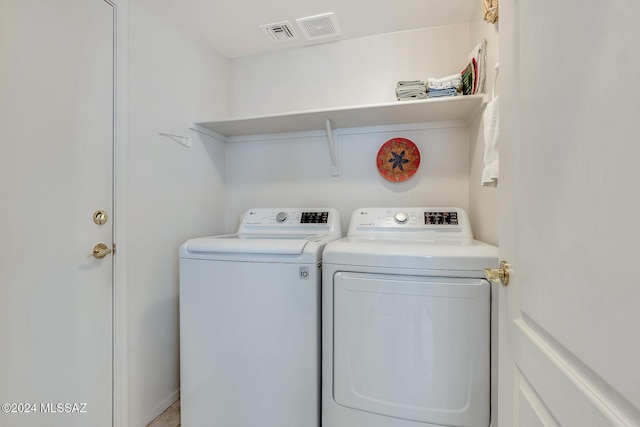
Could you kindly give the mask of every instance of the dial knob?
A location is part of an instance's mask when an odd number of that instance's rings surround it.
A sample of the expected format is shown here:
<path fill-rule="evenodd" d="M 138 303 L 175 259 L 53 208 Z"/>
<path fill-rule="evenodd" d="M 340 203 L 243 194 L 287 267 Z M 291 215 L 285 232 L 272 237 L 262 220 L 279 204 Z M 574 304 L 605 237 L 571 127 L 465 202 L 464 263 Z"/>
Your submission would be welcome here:
<path fill-rule="evenodd" d="M 287 220 L 288 216 L 286 212 L 279 212 L 276 217 L 276 221 L 279 223 L 285 222 Z"/>
<path fill-rule="evenodd" d="M 395 222 L 399 224 L 403 224 L 407 222 L 408 220 L 408 215 L 404 212 L 399 212 L 395 214 L 394 218 Z"/>

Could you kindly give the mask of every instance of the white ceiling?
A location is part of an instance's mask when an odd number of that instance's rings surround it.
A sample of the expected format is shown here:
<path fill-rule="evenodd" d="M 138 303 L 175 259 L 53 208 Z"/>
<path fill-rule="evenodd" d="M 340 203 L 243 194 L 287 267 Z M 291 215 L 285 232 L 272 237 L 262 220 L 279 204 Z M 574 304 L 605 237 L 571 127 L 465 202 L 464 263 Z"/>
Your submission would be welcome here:
<path fill-rule="evenodd" d="M 469 22 L 475 9 L 483 0 L 166 0 L 185 16 L 187 22 L 213 46 L 224 55 L 229 58 L 313 44 L 303 37 L 295 21 L 296 19 L 331 12 L 335 13 L 341 33 L 340 40 L 414 29 L 464 23 Z M 298 39 L 279 42 L 272 42 L 260 28 L 260 25 L 282 22 L 289 21 L 293 30 L 297 32 Z"/>

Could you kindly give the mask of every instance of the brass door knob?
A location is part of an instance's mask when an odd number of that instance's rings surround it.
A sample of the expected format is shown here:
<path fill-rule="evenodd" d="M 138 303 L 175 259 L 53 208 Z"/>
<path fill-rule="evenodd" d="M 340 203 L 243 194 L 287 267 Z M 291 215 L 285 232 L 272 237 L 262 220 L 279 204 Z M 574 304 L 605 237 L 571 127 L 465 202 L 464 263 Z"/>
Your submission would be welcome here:
<path fill-rule="evenodd" d="M 108 220 L 108 215 L 105 211 L 101 210 L 97 210 L 93 215 L 93 220 L 95 224 L 100 225 L 104 225 Z"/>
<path fill-rule="evenodd" d="M 113 252 L 112 251 L 106 244 L 102 243 L 97 243 L 93 248 L 93 249 L 92 253 L 88 255 L 89 257 L 93 256 L 97 259 L 101 259 L 105 257 L 109 254 Z"/>
<path fill-rule="evenodd" d="M 508 286 L 510 278 L 510 264 L 504 260 L 500 262 L 500 268 L 487 268 L 484 270 L 486 279 L 493 283 L 500 284 L 504 286 Z"/>

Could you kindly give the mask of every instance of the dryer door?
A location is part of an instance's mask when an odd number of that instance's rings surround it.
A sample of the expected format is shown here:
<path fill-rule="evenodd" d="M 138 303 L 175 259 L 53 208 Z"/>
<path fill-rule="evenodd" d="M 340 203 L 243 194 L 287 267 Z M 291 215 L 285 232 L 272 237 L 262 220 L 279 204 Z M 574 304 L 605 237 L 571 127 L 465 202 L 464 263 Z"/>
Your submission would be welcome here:
<path fill-rule="evenodd" d="M 334 401 L 340 405 L 363 411 L 420 422 L 458 426 L 488 426 L 490 417 L 490 284 L 484 279 L 460 279 L 339 272 L 334 277 Z"/>

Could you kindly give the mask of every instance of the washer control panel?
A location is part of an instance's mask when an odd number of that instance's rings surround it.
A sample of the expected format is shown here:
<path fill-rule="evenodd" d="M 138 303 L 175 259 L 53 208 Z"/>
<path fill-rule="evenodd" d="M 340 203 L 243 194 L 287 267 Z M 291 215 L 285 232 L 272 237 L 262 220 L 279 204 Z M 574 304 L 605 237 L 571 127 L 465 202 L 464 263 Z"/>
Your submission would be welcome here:
<path fill-rule="evenodd" d="M 419 208 L 413 207 L 401 208 L 362 208 L 353 212 L 349 225 L 348 235 L 378 233 L 400 231 L 404 233 L 409 232 L 423 233 L 444 232 L 451 236 L 462 237 L 472 236 L 470 226 L 466 212 L 462 208 L 448 207 L 427 207 Z"/>
<path fill-rule="evenodd" d="M 282 224 L 328 224 L 330 215 L 329 210 L 301 210 L 297 209 L 277 210 L 263 210 L 253 209 L 246 212 L 243 217 L 243 223 L 247 225 L 259 225 L 264 226 Z"/>
<path fill-rule="evenodd" d="M 264 208 L 248 209 L 242 216 L 238 233 L 249 233 L 254 232 L 263 233 L 294 233 L 298 232 L 305 233 L 332 232 L 334 231 L 341 232 L 341 225 L 340 216 L 336 210 L 332 208 L 280 208 L 274 209 Z"/>

